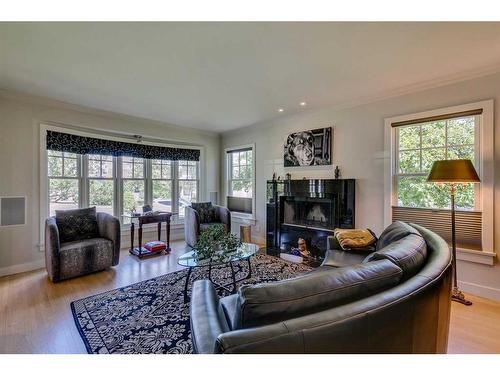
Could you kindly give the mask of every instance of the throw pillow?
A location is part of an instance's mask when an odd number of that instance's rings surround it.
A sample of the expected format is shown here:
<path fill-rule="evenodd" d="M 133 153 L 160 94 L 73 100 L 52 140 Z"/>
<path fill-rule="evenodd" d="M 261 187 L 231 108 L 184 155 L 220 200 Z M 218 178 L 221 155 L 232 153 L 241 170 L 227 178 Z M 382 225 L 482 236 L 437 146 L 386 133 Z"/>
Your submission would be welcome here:
<path fill-rule="evenodd" d="M 217 213 L 215 207 L 213 207 L 211 202 L 202 202 L 198 203 L 192 203 L 191 206 L 198 214 L 200 222 L 200 224 L 216 222 L 217 220 Z"/>
<path fill-rule="evenodd" d="M 96 207 L 91 207 L 91 208 L 68 210 L 56 210 L 56 223 L 58 227 L 60 239 L 61 242 L 67 242 L 87 239 L 99 237 L 96 213 Z"/>

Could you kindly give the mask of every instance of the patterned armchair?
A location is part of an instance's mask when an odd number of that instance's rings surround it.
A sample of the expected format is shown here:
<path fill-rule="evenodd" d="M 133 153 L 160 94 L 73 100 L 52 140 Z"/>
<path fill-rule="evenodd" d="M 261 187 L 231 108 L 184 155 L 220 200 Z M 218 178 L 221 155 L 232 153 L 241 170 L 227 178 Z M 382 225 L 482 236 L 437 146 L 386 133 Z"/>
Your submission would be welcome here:
<path fill-rule="evenodd" d="M 224 224 L 227 232 L 231 232 L 231 216 L 230 212 L 227 208 L 206 202 L 207 203 L 192 203 L 191 207 L 186 207 L 185 210 L 184 226 L 185 232 L 185 240 L 188 245 L 192 247 L 196 245 L 199 236 L 202 231 L 215 224 Z"/>
<path fill-rule="evenodd" d="M 92 208 L 62 211 L 56 211 L 56 216 L 47 218 L 45 225 L 45 251 L 46 267 L 50 280 L 55 282 L 106 269 L 119 263 L 120 247 L 120 224 L 118 219 L 106 213 L 96 213 L 96 208 Z"/>

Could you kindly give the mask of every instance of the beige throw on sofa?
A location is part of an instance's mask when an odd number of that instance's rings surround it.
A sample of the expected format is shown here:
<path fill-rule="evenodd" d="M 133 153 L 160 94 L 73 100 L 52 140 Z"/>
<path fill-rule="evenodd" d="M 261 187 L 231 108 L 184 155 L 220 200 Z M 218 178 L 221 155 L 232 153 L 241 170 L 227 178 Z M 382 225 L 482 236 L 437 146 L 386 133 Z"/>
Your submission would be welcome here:
<path fill-rule="evenodd" d="M 367 229 L 341 229 L 337 228 L 334 233 L 340 245 L 343 250 L 356 249 L 366 248 L 372 245 L 377 241 L 373 233 Z"/>

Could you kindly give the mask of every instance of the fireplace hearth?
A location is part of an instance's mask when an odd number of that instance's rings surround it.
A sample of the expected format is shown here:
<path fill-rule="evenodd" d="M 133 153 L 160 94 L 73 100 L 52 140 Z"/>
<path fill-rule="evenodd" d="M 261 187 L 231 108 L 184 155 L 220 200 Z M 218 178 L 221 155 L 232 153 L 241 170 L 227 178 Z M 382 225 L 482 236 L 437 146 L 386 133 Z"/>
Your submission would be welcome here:
<path fill-rule="evenodd" d="M 330 180 L 304 180 L 268 181 L 267 212 L 267 233 L 266 240 L 268 253 L 277 255 L 281 252 L 297 248 L 299 239 L 305 240 L 312 257 L 313 265 L 317 265 L 323 260 L 326 249 L 326 238 L 334 232 L 335 228 L 354 228 L 355 179 L 332 179 Z"/>

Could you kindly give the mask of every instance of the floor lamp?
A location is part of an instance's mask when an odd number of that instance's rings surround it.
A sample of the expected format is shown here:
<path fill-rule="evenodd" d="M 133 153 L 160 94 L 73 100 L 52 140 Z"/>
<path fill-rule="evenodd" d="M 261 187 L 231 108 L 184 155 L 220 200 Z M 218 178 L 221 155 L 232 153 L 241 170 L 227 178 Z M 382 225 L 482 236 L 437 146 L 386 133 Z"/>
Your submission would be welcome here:
<path fill-rule="evenodd" d="M 474 183 L 479 183 L 480 181 L 479 177 L 471 161 L 467 159 L 461 159 L 457 160 L 447 160 L 435 161 L 432 166 L 431 170 L 427 179 L 428 182 L 439 183 L 449 184 L 451 197 L 452 241 L 453 269 L 453 283 L 452 300 L 468 306 L 473 304 L 472 302 L 465 299 L 464 295 L 459 289 L 457 283 L 457 270 L 456 247 L 455 222 L 455 204 L 456 184 Z"/>

